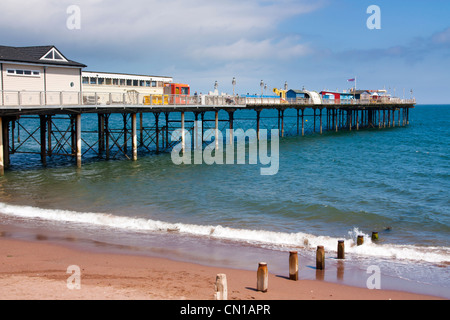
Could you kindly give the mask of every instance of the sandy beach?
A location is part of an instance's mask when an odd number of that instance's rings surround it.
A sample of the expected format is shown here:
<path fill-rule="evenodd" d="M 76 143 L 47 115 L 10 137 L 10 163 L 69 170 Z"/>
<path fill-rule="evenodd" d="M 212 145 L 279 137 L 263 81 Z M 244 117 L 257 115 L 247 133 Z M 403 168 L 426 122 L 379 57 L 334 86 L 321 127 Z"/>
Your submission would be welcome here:
<path fill-rule="evenodd" d="M 224 268 L 210 267 L 158 258 L 120 254 L 107 254 L 79 250 L 45 242 L 34 242 L 12 239 L 0 238 L 0 299 L 5 300 L 159 300 L 214 300 L 216 274 L 226 273 L 228 286 L 228 300 L 401 300 L 427 300 L 441 298 L 398 291 L 373 290 L 348 286 L 316 280 L 304 280 L 296 281 L 288 280 L 286 275 L 269 274 L 269 290 L 265 293 L 256 291 L 256 272 Z M 77 284 L 72 272 L 67 273 L 69 266 L 76 266 L 80 269 L 79 288 L 68 289 L 68 281 L 72 285 Z"/>

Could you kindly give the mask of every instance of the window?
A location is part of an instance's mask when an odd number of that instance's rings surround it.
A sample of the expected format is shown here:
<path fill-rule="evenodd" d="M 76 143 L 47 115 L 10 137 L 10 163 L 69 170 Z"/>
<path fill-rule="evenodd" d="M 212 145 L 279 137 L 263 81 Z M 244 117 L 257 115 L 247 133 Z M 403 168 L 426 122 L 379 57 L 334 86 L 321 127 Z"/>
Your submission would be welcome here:
<path fill-rule="evenodd" d="M 139 81 L 137 80 L 133 80 L 133 86 L 139 86 Z"/>
<path fill-rule="evenodd" d="M 119 80 L 117 79 L 113 79 L 113 85 L 117 86 L 118 84 L 119 86 Z"/>
<path fill-rule="evenodd" d="M 143 87 L 145 86 L 145 81 L 143 80 L 140 81 L 140 86 Z"/>
<path fill-rule="evenodd" d="M 127 83 L 126 82 L 125 79 L 120 79 L 120 85 L 123 86 Z"/>
<path fill-rule="evenodd" d="M 152 82 L 149 81 L 145 81 L 145 85 L 146 87 L 150 87 L 150 83 Z"/>
<path fill-rule="evenodd" d="M 7 75 L 11 75 L 28 76 L 32 76 L 39 77 L 40 75 L 40 71 L 32 70 L 13 69 L 7 69 Z"/>
<path fill-rule="evenodd" d="M 93 85 L 97 84 L 97 78 L 93 77 L 90 77 L 90 84 Z"/>
<path fill-rule="evenodd" d="M 49 52 L 44 55 L 40 60 L 47 60 L 62 61 L 67 62 L 67 60 L 54 48 L 52 48 Z"/>
<path fill-rule="evenodd" d="M 105 81 L 105 78 L 98 78 L 98 85 L 103 85 Z"/>
<path fill-rule="evenodd" d="M 127 81 L 126 79 L 126 85 L 128 86 L 132 86 L 132 80 L 128 79 Z"/>
<path fill-rule="evenodd" d="M 89 77 L 83 77 L 82 79 L 82 83 L 85 84 L 89 84 Z"/>
<path fill-rule="evenodd" d="M 156 81 L 152 81 L 151 84 L 152 87 L 156 87 L 157 86 L 157 82 Z"/>
<path fill-rule="evenodd" d="M 112 79 L 110 78 L 106 78 L 105 83 L 107 85 L 111 85 L 112 83 Z"/>

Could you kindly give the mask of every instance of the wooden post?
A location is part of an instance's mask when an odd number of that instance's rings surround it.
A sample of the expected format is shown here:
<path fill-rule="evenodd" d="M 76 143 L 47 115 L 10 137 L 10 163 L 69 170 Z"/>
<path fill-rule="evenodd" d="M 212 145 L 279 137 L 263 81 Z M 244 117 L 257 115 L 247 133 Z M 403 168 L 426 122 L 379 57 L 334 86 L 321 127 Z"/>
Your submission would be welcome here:
<path fill-rule="evenodd" d="M 295 251 L 291 251 L 289 257 L 289 279 L 292 280 L 297 281 L 298 279 L 298 253 Z"/>
<path fill-rule="evenodd" d="M 137 117 L 136 113 L 132 113 L 131 115 L 132 125 L 132 157 L 133 161 L 137 161 L 137 121 Z"/>
<path fill-rule="evenodd" d="M 215 296 L 214 294 L 215 300 L 226 300 L 228 299 L 227 288 L 227 279 L 225 274 L 217 274 L 216 278 L 215 289 Z"/>
<path fill-rule="evenodd" d="M 344 246 L 345 248 L 344 240 L 339 240 L 338 242 L 337 259 L 345 259 L 345 253 Z"/>
<path fill-rule="evenodd" d="M 317 247 L 316 256 L 316 269 L 322 270 L 325 269 L 325 253 L 324 248 L 323 246 L 319 246 Z"/>
<path fill-rule="evenodd" d="M 82 158 L 82 153 L 81 146 L 82 148 L 81 131 L 81 114 L 77 114 L 76 117 L 76 149 L 77 163 L 77 167 L 80 168 L 81 168 Z"/>
<path fill-rule="evenodd" d="M 284 137 L 284 111 L 286 110 L 280 110 L 281 118 L 281 137 Z"/>
<path fill-rule="evenodd" d="M 265 262 L 260 262 L 258 267 L 257 274 L 257 291 L 266 292 L 267 292 L 268 288 L 268 270 L 267 263 Z"/>
<path fill-rule="evenodd" d="M 357 246 L 359 246 L 363 244 L 364 242 L 364 236 L 362 235 L 358 235 L 357 240 Z"/>
<path fill-rule="evenodd" d="M 378 232 L 374 232 L 376 231 L 372 232 L 372 241 L 377 241 L 379 239 Z"/>
<path fill-rule="evenodd" d="M 257 141 L 261 140 L 260 139 L 260 115 L 261 111 L 260 110 L 256 110 L 257 116 L 256 114 L 257 118 L 256 116 L 257 120 Z"/>
<path fill-rule="evenodd" d="M 300 131 L 299 126 L 299 117 L 300 117 L 299 113 L 299 109 L 295 109 L 297 110 L 297 136 L 299 136 L 299 129 Z"/>
<path fill-rule="evenodd" d="M 1 116 L 0 118 L 0 176 L 3 176 L 4 174 L 4 152 L 3 135 L 3 120 Z"/>

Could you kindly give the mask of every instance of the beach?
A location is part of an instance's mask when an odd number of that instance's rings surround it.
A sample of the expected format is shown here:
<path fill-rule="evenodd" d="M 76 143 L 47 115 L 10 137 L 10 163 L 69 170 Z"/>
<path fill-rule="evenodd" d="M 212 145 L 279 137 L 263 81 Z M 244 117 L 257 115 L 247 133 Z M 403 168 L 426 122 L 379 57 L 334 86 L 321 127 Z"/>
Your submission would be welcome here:
<path fill-rule="evenodd" d="M 269 290 L 265 293 L 256 291 L 256 272 L 227 268 L 212 267 L 160 258 L 125 254 L 114 254 L 80 250 L 52 243 L 0 238 L 0 300 L 214 300 L 216 274 L 226 273 L 228 288 L 228 300 L 431 300 L 442 298 L 399 291 L 381 290 L 372 290 L 316 280 L 305 280 L 293 281 L 288 279 L 288 274 L 273 274 L 269 272 Z M 79 266 L 79 289 L 68 287 L 68 282 L 73 285 L 77 281 L 71 281 L 73 273 L 67 270 L 71 266 Z"/>

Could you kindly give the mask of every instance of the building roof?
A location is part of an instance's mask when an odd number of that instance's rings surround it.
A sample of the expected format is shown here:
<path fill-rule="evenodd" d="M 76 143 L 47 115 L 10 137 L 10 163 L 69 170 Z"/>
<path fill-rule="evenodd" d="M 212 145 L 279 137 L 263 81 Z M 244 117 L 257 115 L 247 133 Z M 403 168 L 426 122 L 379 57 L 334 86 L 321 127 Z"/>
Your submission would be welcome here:
<path fill-rule="evenodd" d="M 38 46 L 22 47 L 0 46 L 0 61 L 27 63 L 39 64 L 52 65 L 63 66 L 78 67 L 83 68 L 87 65 L 67 59 L 56 47 L 52 45 L 46 46 Z M 46 58 L 51 51 L 57 52 L 57 54 L 55 53 L 54 59 Z"/>

